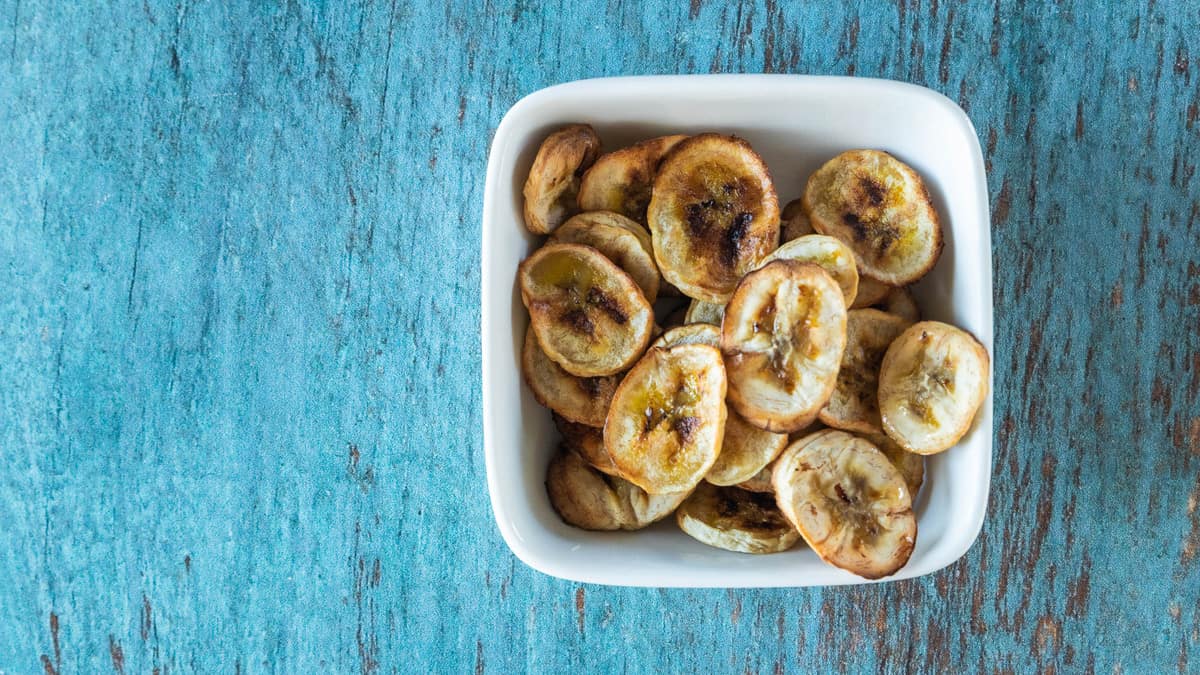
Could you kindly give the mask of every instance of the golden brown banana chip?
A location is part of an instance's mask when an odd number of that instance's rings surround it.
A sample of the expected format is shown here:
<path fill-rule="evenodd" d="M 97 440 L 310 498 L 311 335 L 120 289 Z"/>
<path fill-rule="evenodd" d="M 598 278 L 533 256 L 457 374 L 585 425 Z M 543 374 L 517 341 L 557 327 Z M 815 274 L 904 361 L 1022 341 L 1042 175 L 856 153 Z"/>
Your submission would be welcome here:
<path fill-rule="evenodd" d="M 567 372 L 545 354 L 538 342 L 531 326 L 527 331 L 522 352 L 522 374 L 531 392 L 539 403 L 567 419 L 581 424 L 598 427 L 603 426 L 612 397 L 620 380 L 620 375 L 589 377 L 577 377 Z"/>
<path fill-rule="evenodd" d="M 738 286 L 727 307 L 722 327 L 721 350 L 724 356 L 729 380 L 729 404 L 748 422 L 768 431 L 789 432 L 801 429 L 812 423 L 832 392 L 846 339 L 846 309 L 842 291 L 830 276 L 818 265 L 778 259 L 747 275 Z"/>
<path fill-rule="evenodd" d="M 851 306 L 851 309 L 859 309 L 874 306 L 886 300 L 895 287 L 883 283 L 866 276 L 860 274 L 856 298 L 854 302 Z"/>
<path fill-rule="evenodd" d="M 557 414 L 552 414 L 553 421 L 563 440 L 563 445 L 568 449 L 576 453 L 594 468 L 608 475 L 620 475 L 604 448 L 602 428 L 594 427 L 570 421 Z"/>
<path fill-rule="evenodd" d="M 868 441 L 840 431 L 825 431 L 808 440 L 803 439 L 789 446 L 774 464 L 773 481 L 778 507 L 815 552 L 826 562 L 868 579 L 877 579 L 893 574 L 907 562 L 915 545 L 917 525 L 911 506 L 911 495 L 905 480 L 884 454 Z"/>
<path fill-rule="evenodd" d="M 855 253 L 861 273 L 888 284 L 900 286 L 914 282 L 926 274 L 937 261 L 943 245 L 940 221 L 922 178 L 911 168 L 885 152 L 874 150 L 857 150 L 842 153 L 825 164 L 809 179 L 803 200 L 813 227 L 817 232 L 835 237 L 846 243 Z"/>
<path fill-rule="evenodd" d="M 720 486 L 734 486 L 751 479 L 776 458 L 788 444 L 788 436 L 760 429 L 750 424 L 734 411 L 728 411 L 721 451 L 716 461 L 705 477 L 708 482 Z"/>
<path fill-rule="evenodd" d="M 662 335 L 653 343 L 651 347 L 668 348 L 684 344 L 704 344 L 715 347 L 719 347 L 720 331 L 716 326 L 702 323 L 686 324 L 669 330 Z"/>
<path fill-rule="evenodd" d="M 939 453 L 954 445 L 968 430 L 988 391 L 989 356 L 985 348 L 970 334 L 949 324 L 933 321 L 925 321 L 913 325 L 894 340 L 883 358 L 879 380 L 878 401 L 885 433 L 907 450 L 924 455 Z"/>
<path fill-rule="evenodd" d="M 741 489 L 753 492 L 773 494 L 774 490 L 772 482 L 772 475 L 773 463 L 767 465 L 751 478 L 737 485 Z"/>
<path fill-rule="evenodd" d="M 923 482 L 925 471 L 925 461 L 924 456 L 907 451 L 893 440 L 884 434 L 862 434 L 861 436 L 877 447 L 888 459 L 903 477 L 909 489 L 912 500 L 915 501 Z"/>
<path fill-rule="evenodd" d="M 625 148 L 600 156 L 582 178 L 578 198 L 579 208 L 584 211 L 609 211 L 616 212 L 639 222 L 645 222 L 646 210 L 651 198 L 652 185 L 659 164 L 668 151 L 688 136 L 670 135 L 646 140 Z"/>
<path fill-rule="evenodd" d="M 565 243 L 586 245 L 598 250 L 633 278 L 641 289 L 646 300 L 651 303 L 656 300 L 659 288 L 660 274 L 651 251 L 646 248 L 636 230 L 641 230 L 647 242 L 650 238 L 640 225 L 619 214 L 608 212 L 596 211 L 578 214 L 570 218 L 555 230 L 548 243 Z"/>
<path fill-rule="evenodd" d="M 920 311 L 910 290 L 906 287 L 893 288 L 880 305 L 880 309 L 904 319 L 910 323 L 914 323 L 920 320 Z"/>
<path fill-rule="evenodd" d="M 614 396 L 604 429 L 605 447 L 622 476 L 653 495 L 691 490 L 711 468 L 720 451 L 726 417 L 725 399 L 726 381 L 720 351 L 708 345 L 686 344 L 664 349 L 652 348 L 628 373 Z"/>
<path fill-rule="evenodd" d="M 680 529 L 700 542 L 722 549 L 739 552 L 761 554 L 775 553 L 789 549 L 800 539 L 800 535 L 781 513 L 772 496 L 743 490 L 733 487 L 718 487 L 703 483 L 677 508 L 676 516 Z"/>
<path fill-rule="evenodd" d="M 587 530 L 636 530 L 669 516 L 687 496 L 688 492 L 666 495 L 650 495 L 623 479 L 599 472 L 573 451 L 561 448 L 552 460 L 547 471 L 546 486 L 551 505 L 566 523 Z"/>
<path fill-rule="evenodd" d="M 536 251 L 520 265 L 518 273 L 522 298 L 531 315 L 531 325 L 545 354 L 571 374 L 583 377 L 609 375 L 625 369 L 637 359 L 650 340 L 653 323 L 652 308 L 633 279 L 597 250 L 590 247 L 574 244 L 549 244 Z"/>
<path fill-rule="evenodd" d="M 706 302 L 698 300 L 692 300 L 688 308 L 685 320 L 687 324 L 700 323 L 710 324 L 720 326 L 724 318 L 725 305 Z"/>
<path fill-rule="evenodd" d="M 842 290 L 847 307 L 851 306 L 855 299 L 859 283 L 859 278 L 853 252 L 842 242 L 832 237 L 814 234 L 801 237 L 787 242 L 764 258 L 756 267 L 762 267 L 774 260 L 795 260 L 801 262 L 810 262 L 821 266 L 834 280 Z"/>
<path fill-rule="evenodd" d="M 762 160 L 745 140 L 717 134 L 701 134 L 680 142 L 660 164 L 647 214 L 656 259 L 665 278 L 690 297 L 715 303 L 723 303 L 746 272 L 778 245 L 779 231 L 778 203 L 768 170 Z"/>
<path fill-rule="evenodd" d="M 897 316 L 875 309 L 849 310 L 847 317 L 847 340 L 833 394 L 819 415 L 820 420 L 830 427 L 866 433 L 882 434 L 882 429 L 877 397 L 880 366 L 888 346 L 908 327 L 909 322 Z"/>
<path fill-rule="evenodd" d="M 803 207 L 802 199 L 795 199 L 785 205 L 781 214 L 781 244 L 806 235 L 815 234 L 809 219 Z"/>
<path fill-rule="evenodd" d="M 548 234 L 570 216 L 578 211 L 576 199 L 582 174 L 594 161 L 599 151 L 600 141 L 593 128 L 585 124 L 573 124 L 558 130 L 545 139 L 539 149 L 523 188 L 524 202 L 524 216 L 527 229 L 536 234 Z"/>

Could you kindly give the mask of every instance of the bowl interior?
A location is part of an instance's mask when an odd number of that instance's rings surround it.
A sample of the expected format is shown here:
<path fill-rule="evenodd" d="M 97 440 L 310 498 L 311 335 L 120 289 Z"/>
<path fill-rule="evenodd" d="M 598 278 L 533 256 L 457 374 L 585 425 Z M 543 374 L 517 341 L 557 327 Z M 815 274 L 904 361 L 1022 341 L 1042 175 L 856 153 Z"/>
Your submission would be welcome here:
<path fill-rule="evenodd" d="M 634 533 L 590 533 L 563 524 L 550 507 L 543 484 L 545 468 L 558 440 L 549 415 L 521 383 L 519 353 L 528 320 L 516 287 L 516 265 L 542 242 L 523 228 L 521 187 L 539 143 L 550 131 L 568 122 L 588 122 L 595 127 L 608 151 L 656 135 L 715 131 L 747 138 L 770 167 L 781 205 L 800 195 L 807 177 L 827 159 L 849 148 L 885 149 L 921 172 L 944 223 L 945 249 L 935 269 L 913 288 L 924 317 L 950 322 L 974 333 L 990 351 L 992 346 L 991 254 L 986 189 L 978 140 L 964 113 L 946 98 L 921 87 L 877 80 L 791 76 L 691 76 L 588 80 L 543 90 L 519 102 L 504 119 L 493 142 L 484 207 L 482 315 L 484 421 L 489 487 L 498 524 L 508 543 L 523 561 L 545 572 L 574 580 L 615 584 L 671 586 L 793 586 L 861 583 L 859 578 L 824 564 L 805 545 L 776 555 L 754 556 L 713 549 L 682 534 L 671 519 Z M 968 435 L 952 451 L 926 459 L 926 481 L 915 503 L 920 534 L 911 561 L 893 579 L 929 573 L 954 561 L 970 547 L 982 523 L 990 478 L 992 405 L 990 394 Z"/>

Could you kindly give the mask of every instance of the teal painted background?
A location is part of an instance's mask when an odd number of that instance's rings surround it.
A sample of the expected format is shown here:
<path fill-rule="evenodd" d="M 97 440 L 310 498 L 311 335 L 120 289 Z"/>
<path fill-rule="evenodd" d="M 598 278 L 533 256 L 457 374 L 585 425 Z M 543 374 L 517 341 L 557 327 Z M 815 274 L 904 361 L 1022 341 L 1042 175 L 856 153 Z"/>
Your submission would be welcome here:
<path fill-rule="evenodd" d="M 1200 4 L 1186 0 L 1124 3 L 934 1 L 815 3 L 736 2 L 424 3 L 52 3 L 0 0 L 0 673 L 675 671 L 1200 672 L 1200 234 Z M 479 407 L 479 221 L 486 154 L 497 121 L 518 98 L 546 85 L 596 75 L 743 71 L 875 75 L 928 85 L 958 101 L 973 119 L 986 155 L 994 219 L 996 450 L 989 516 L 971 553 L 946 570 L 919 580 L 858 588 L 735 591 L 615 589 L 562 582 L 525 569 L 501 542 L 486 496 Z"/>

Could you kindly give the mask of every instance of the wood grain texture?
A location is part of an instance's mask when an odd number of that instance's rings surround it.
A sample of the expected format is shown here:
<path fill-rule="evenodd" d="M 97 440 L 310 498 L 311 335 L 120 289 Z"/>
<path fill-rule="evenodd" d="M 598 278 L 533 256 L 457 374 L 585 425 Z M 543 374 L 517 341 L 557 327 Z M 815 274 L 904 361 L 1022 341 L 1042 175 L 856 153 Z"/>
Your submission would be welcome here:
<path fill-rule="evenodd" d="M 1200 137 L 1200 5 L 1186 0 L 1124 3 L 904 1 L 788 4 L 771 2 L 396 3 L 311 6 L 306 3 L 46 3 L 0 0 L 0 467 L 0 673 L 343 672 L 867 672 L 1198 672 L 1200 662 L 1200 185 L 1195 176 Z M 994 215 L 996 451 L 990 511 L 978 543 L 956 565 L 918 580 L 862 588 L 758 591 L 616 589 L 565 583 L 525 569 L 503 545 L 486 499 L 480 428 L 478 311 L 479 219 L 488 141 L 504 111 L 524 94 L 564 80 L 615 74 L 728 71 L 857 74 L 923 83 L 959 101 L 974 121 L 985 149 Z"/>

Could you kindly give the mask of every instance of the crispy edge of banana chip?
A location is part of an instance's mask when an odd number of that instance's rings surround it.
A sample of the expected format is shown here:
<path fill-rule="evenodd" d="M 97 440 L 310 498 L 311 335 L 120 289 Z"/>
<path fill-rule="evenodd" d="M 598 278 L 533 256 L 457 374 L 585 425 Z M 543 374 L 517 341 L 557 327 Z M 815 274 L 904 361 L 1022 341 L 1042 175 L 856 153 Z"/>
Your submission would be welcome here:
<path fill-rule="evenodd" d="M 577 211 L 576 195 L 583 172 L 594 162 L 599 152 L 600 140 L 594 129 L 588 124 L 572 124 L 552 132 L 540 145 L 523 187 L 522 193 L 524 198 L 523 211 L 525 225 L 530 232 L 537 234 L 547 234 Z M 551 213 L 557 208 L 561 213 Z"/>
<path fill-rule="evenodd" d="M 676 510 L 676 521 L 681 530 L 701 543 L 725 550 L 753 554 L 766 554 L 782 552 L 791 548 L 801 539 L 801 535 L 784 516 L 771 496 L 734 487 L 720 487 L 702 482 Z"/>

